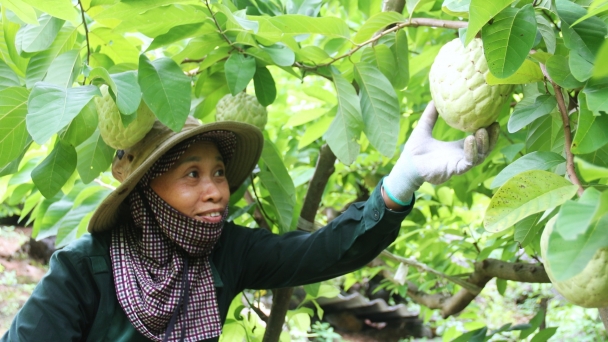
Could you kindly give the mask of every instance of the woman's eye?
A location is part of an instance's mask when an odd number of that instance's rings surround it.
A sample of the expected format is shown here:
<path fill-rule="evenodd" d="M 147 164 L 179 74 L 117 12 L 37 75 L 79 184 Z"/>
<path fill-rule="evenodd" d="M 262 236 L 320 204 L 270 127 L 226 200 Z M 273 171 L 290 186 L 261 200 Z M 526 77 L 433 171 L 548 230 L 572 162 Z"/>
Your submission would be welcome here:
<path fill-rule="evenodd" d="M 195 170 L 191 171 L 187 174 L 190 177 L 197 178 L 198 176 L 198 171 L 193 171 Z"/>
<path fill-rule="evenodd" d="M 224 169 L 220 169 L 215 172 L 215 176 L 222 177 L 225 175 L 225 171 Z"/>

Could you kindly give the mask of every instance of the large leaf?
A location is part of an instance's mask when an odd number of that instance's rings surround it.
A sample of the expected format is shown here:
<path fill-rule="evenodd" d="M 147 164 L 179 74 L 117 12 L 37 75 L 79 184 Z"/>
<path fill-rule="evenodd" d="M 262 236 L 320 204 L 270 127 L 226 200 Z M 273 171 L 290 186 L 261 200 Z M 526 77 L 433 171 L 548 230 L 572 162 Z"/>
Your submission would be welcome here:
<path fill-rule="evenodd" d="M 56 85 L 63 88 L 70 88 L 81 71 L 82 65 L 82 59 L 81 61 L 79 50 L 71 50 L 60 55 L 52 62 L 44 79 L 45 82 Z"/>
<path fill-rule="evenodd" d="M 11 87 L 20 87 L 21 83 L 17 75 L 4 61 L 0 59 L 0 90 Z"/>
<path fill-rule="evenodd" d="M 575 161 L 577 166 L 577 170 L 585 181 L 592 181 L 598 179 L 604 178 L 608 178 L 608 168 L 595 165 L 579 157 L 575 157 Z"/>
<path fill-rule="evenodd" d="M 401 30 L 396 33 L 395 40 L 394 44 L 391 46 L 391 50 L 395 58 L 396 68 L 394 72 L 393 83 L 392 81 L 394 87 L 399 90 L 404 88 L 408 85 L 410 76 L 409 73 L 409 55 L 408 40 L 407 35 L 404 30 Z"/>
<path fill-rule="evenodd" d="M 393 84 L 395 83 L 395 77 L 398 75 L 395 73 L 396 67 L 396 62 L 393 54 L 390 48 L 387 45 L 381 44 L 365 49 L 361 57 L 361 61 L 372 65 L 383 73 L 386 78 Z"/>
<path fill-rule="evenodd" d="M 28 24 L 20 29 L 17 35 L 17 39 L 20 43 L 21 50 L 29 53 L 41 51 L 49 48 L 55 39 L 58 33 L 61 29 L 65 21 L 63 20 L 52 17 L 47 14 L 42 14 L 39 19 L 39 24 L 35 25 Z"/>
<path fill-rule="evenodd" d="M 584 82 L 592 76 L 593 68 L 593 62 L 589 61 L 584 58 L 576 51 L 570 49 L 569 56 L 569 67 L 571 71 L 573 76 L 579 81 Z"/>
<path fill-rule="evenodd" d="M 354 88 L 336 69 L 332 69 L 332 75 L 336 89 L 338 101 L 338 106 L 336 115 L 324 137 L 333 152 L 342 163 L 349 165 L 354 162 L 360 151 L 360 147 L 357 140 L 360 135 L 363 122 L 359 100 Z"/>
<path fill-rule="evenodd" d="M 604 111 L 604 112 L 608 113 L 608 77 L 600 79 L 592 79 L 588 81 L 583 91 L 586 95 L 587 99 L 587 104 L 588 108 L 594 112 Z"/>
<path fill-rule="evenodd" d="M 83 233 L 81 228 L 83 223 L 85 223 L 102 201 L 102 200 L 106 198 L 110 191 L 109 189 L 102 187 L 88 187 L 75 198 L 73 208 L 55 224 L 52 230 L 56 230 L 56 245 L 59 247 L 64 246 L 78 237 Z"/>
<path fill-rule="evenodd" d="M 143 96 L 144 101 L 160 121 L 175 132 L 180 131 L 183 126 L 190 111 L 191 97 L 191 92 L 190 79 L 184 74 L 179 66 L 171 58 L 160 58 L 151 62 L 143 53 L 139 60 L 138 80 Z"/>
<path fill-rule="evenodd" d="M 129 115 L 135 113 L 140 104 L 142 95 L 138 81 L 137 72 L 133 71 L 129 71 L 113 74 L 109 74 L 105 68 L 101 67 L 97 67 L 88 74 L 91 79 L 99 78 L 103 79 L 110 88 L 112 94 L 120 113 L 124 115 Z"/>
<path fill-rule="evenodd" d="M 469 23 L 466 34 L 465 45 L 472 41 L 485 24 L 493 18 L 505 8 L 516 0 L 497 0 L 493 1 L 477 0 L 472 0 L 469 9 Z"/>
<path fill-rule="evenodd" d="M 543 227 L 543 225 L 539 223 L 542 216 L 541 212 L 527 217 L 518 222 L 515 226 L 514 235 L 514 240 L 520 243 L 520 246 L 523 248 L 530 244 L 539 232 Z"/>
<path fill-rule="evenodd" d="M 563 56 L 557 55 L 552 55 L 547 61 L 546 66 L 547 72 L 552 79 L 556 83 L 563 88 L 570 89 L 575 89 L 583 86 L 584 84 L 576 79 L 573 75 L 569 65 L 568 58 Z"/>
<path fill-rule="evenodd" d="M 256 69 L 254 77 L 254 84 L 256 97 L 262 106 L 267 106 L 271 104 L 275 101 L 276 97 L 276 87 L 275 82 L 272 75 L 269 70 L 265 67 L 260 67 Z"/>
<path fill-rule="evenodd" d="M 52 198 L 57 194 L 76 169 L 77 159 L 77 155 L 73 146 L 66 142 L 58 140 L 50 154 L 33 170 L 31 174 L 32 180 L 42 195 L 47 198 Z"/>
<path fill-rule="evenodd" d="M 303 34 L 321 34 L 330 37 L 350 38 L 350 30 L 347 24 L 342 19 L 334 17 L 318 17 L 314 18 L 300 15 L 283 15 L 269 18 L 268 21 L 282 32 L 286 34 L 298 35 Z"/>
<path fill-rule="evenodd" d="M 291 231 L 294 225 L 293 214 L 296 199 L 295 194 L 295 188 L 292 180 L 283 162 L 283 158 L 279 153 L 274 144 L 270 140 L 265 140 L 261 157 L 262 165 L 260 165 L 260 171 L 258 175 L 263 185 L 270 194 L 270 200 L 278 215 L 279 232 L 283 233 Z"/>
<path fill-rule="evenodd" d="M 482 37 L 484 49 L 484 53 L 491 73 L 499 78 L 505 78 L 510 76 L 518 70 L 526 58 L 535 41 L 536 34 L 536 22 L 534 10 L 531 5 L 527 5 L 519 9 L 508 7 L 502 11 L 494 18 L 493 22 L 484 26 L 482 30 Z"/>
<path fill-rule="evenodd" d="M 26 89 L 19 87 L 11 87 L 0 91 L 0 168 L 5 166 L 20 155 L 26 146 L 28 135 L 26 126 L 27 104 L 26 106 L 29 93 Z"/>
<path fill-rule="evenodd" d="M 114 149 L 106 145 L 102 138 L 98 130 L 96 130 L 88 139 L 76 148 L 78 157 L 77 168 L 79 174 L 82 180 L 85 184 L 89 183 L 95 179 L 100 173 L 106 171 L 111 164 L 113 159 Z"/>
<path fill-rule="evenodd" d="M 22 0 L 26 3 L 41 11 L 49 14 L 54 17 L 65 20 L 70 21 L 76 20 L 77 16 L 77 12 L 74 6 L 70 0 Z"/>
<path fill-rule="evenodd" d="M 200 23 L 208 20 L 208 16 L 201 9 L 199 5 L 186 5 L 177 4 L 160 7 L 158 7 L 130 17 L 115 27 L 113 31 L 118 33 L 122 33 L 136 30 L 152 38 L 165 34 L 172 28 L 178 25 L 182 25 L 196 23 Z"/>
<path fill-rule="evenodd" d="M 564 240 L 574 240 L 580 235 L 586 233 L 589 226 L 596 222 L 608 213 L 608 192 L 601 193 L 594 188 L 587 188 L 581 197 L 576 201 L 566 201 L 561 207 L 554 225 L 554 231 L 558 232 Z"/>
<path fill-rule="evenodd" d="M 23 0 L 1 0 L 2 5 L 11 11 L 16 15 L 24 22 L 28 24 L 37 25 L 38 23 L 36 12 L 33 7 L 29 5 Z"/>
<path fill-rule="evenodd" d="M 508 121 L 508 131 L 511 133 L 515 133 L 537 119 L 552 112 L 557 105 L 557 101 L 553 95 L 541 95 L 535 98 L 534 104 L 528 105 L 524 105 L 520 102 L 515 108 Z"/>
<path fill-rule="evenodd" d="M 73 146 L 78 146 L 89 138 L 94 133 L 97 128 L 98 122 L 98 116 L 95 101 L 90 101 L 70 123 L 60 135 L 61 138 Z"/>
<path fill-rule="evenodd" d="M 51 84 L 40 82 L 31 91 L 28 101 L 28 113 L 26 117 L 27 128 L 30 134 L 38 144 L 43 144 L 52 136 L 72 121 L 72 120 L 95 95 L 101 96 L 99 89 L 94 86 L 84 86 L 73 88 L 64 88 Z"/>
<path fill-rule="evenodd" d="M 538 29 L 544 41 L 548 52 L 552 54 L 555 53 L 556 47 L 556 35 L 553 27 L 551 22 L 544 16 L 540 14 L 536 14 L 536 20 Z"/>
<path fill-rule="evenodd" d="M 608 126 L 608 114 L 603 114 L 596 117 L 587 107 L 586 94 L 581 92 L 578 97 L 579 101 L 579 123 L 572 144 L 572 152 L 576 154 L 585 154 L 590 153 L 600 148 L 608 143 L 608 133 L 606 129 Z"/>
<path fill-rule="evenodd" d="M 539 82 L 544 80 L 544 76 L 541 69 L 539 65 L 528 59 L 525 59 L 523 63 L 515 73 L 508 77 L 504 78 L 499 78 L 490 73 L 486 74 L 486 82 L 491 85 L 502 84 L 523 84 L 534 83 Z"/>
<path fill-rule="evenodd" d="M 577 192 L 577 187 L 563 178 L 551 172 L 536 170 L 532 170 L 517 174 L 499 188 L 492 198 L 485 214 L 484 223 L 484 228 L 490 232 L 498 232 L 507 229 L 524 218 L 538 212 L 560 205 L 573 196 Z"/>
<path fill-rule="evenodd" d="M 19 44 L 17 40 L 16 40 L 20 25 L 13 22 L 6 18 L 6 11 L 2 11 L 2 30 L 3 36 L 2 53 L 5 62 L 10 65 L 15 72 L 22 77 L 27 65 L 29 58 L 20 55 L 20 52 L 17 48 Z M 25 3 L 24 6 L 28 6 Z"/>
<path fill-rule="evenodd" d="M 606 24 L 600 19 L 596 17 L 591 17 L 581 22 L 574 26 L 571 26 L 575 21 L 587 14 L 587 11 L 579 5 L 567 0 L 556 0 L 555 3 L 557 11 L 562 23 L 561 28 L 565 45 L 570 49 L 575 51 L 588 61 L 593 62 L 597 53 L 605 39 L 607 32 Z"/>
<path fill-rule="evenodd" d="M 115 64 L 122 63 L 132 63 L 137 64 L 139 59 L 139 50 L 128 40 L 123 36 L 114 32 L 109 28 L 103 27 L 98 27 L 93 29 L 89 33 L 89 39 L 91 50 L 105 54 L 113 60 Z"/>
<path fill-rule="evenodd" d="M 601 78 L 608 77 L 608 63 L 595 63 L 592 73 L 594 78 Z M 604 61 L 608 60 L 608 40 L 603 43 L 603 44 L 598 53 L 595 61 Z"/>
<path fill-rule="evenodd" d="M 584 234 L 580 235 L 574 240 L 566 240 L 555 230 L 550 234 L 546 258 L 557 281 L 562 281 L 570 278 L 581 272 L 591 260 L 599 248 L 608 247 L 608 215 L 605 216 L 589 227 Z"/>
<path fill-rule="evenodd" d="M 370 64 L 362 63 L 354 65 L 355 76 L 361 93 L 359 93 L 364 126 L 363 130 L 372 145 L 380 152 L 386 156 L 392 157 L 395 152 L 399 131 L 399 120 L 400 114 L 399 103 L 394 89 L 387 78 L 376 68 Z"/>
<path fill-rule="evenodd" d="M 458 17 L 468 18 L 469 14 L 469 9 L 471 0 L 444 0 L 442 6 L 442 10 L 446 13 Z"/>
<path fill-rule="evenodd" d="M 239 53 L 233 53 L 228 59 L 225 64 L 225 71 L 227 83 L 233 96 L 235 96 L 240 92 L 244 90 L 252 79 L 256 71 L 256 63 L 254 58 L 248 57 Z"/>
<path fill-rule="evenodd" d="M 215 32 L 217 28 L 211 19 L 209 19 L 202 23 L 195 23 L 176 26 L 171 28 L 167 33 L 157 36 L 147 48 L 146 51 L 153 50 L 179 41 L 185 39 Z"/>
<path fill-rule="evenodd" d="M 392 12 L 382 12 L 378 13 L 367 20 L 365 22 L 358 30 L 352 41 L 356 44 L 360 44 L 366 41 L 372 37 L 375 33 L 389 25 L 405 21 L 405 18 L 399 13 L 390 11 Z"/>
<path fill-rule="evenodd" d="M 548 170 L 553 167 L 565 162 L 565 159 L 559 154 L 551 152 L 532 152 L 520 158 L 503 169 L 494 179 L 490 187 L 495 188 L 502 185 L 514 176 L 522 172 L 532 170 Z"/>

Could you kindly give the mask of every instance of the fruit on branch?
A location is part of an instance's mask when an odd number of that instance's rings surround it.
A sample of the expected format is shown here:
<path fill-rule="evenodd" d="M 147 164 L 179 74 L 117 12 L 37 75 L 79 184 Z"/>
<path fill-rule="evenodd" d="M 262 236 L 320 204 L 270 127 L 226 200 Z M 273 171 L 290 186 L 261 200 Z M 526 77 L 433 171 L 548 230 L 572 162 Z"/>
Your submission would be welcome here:
<path fill-rule="evenodd" d="M 102 85 L 100 88 L 102 98 L 96 97 L 95 102 L 99 118 L 98 125 L 102 138 L 107 145 L 118 150 L 126 149 L 132 146 L 144 137 L 149 132 L 153 125 L 156 118 L 154 114 L 142 100 L 136 112 L 130 115 L 136 115 L 136 118 L 125 127 L 122 121 L 120 112 L 106 85 Z"/>
<path fill-rule="evenodd" d="M 549 237 L 554 228 L 556 218 L 554 216 L 546 225 L 541 237 L 541 253 L 544 263 L 545 270 L 556 290 L 565 298 L 572 303 L 583 307 L 594 308 L 604 307 L 608 306 L 608 247 L 600 248 L 580 273 L 564 281 L 557 281 L 552 270 L 547 258 L 547 252 L 549 241 Z"/>
<path fill-rule="evenodd" d="M 223 97 L 216 105 L 216 121 L 225 121 L 227 120 L 243 122 L 251 124 L 263 131 L 267 121 L 267 109 L 259 103 L 256 97 L 242 92 L 241 92 L 235 96 L 228 94 Z"/>
<path fill-rule="evenodd" d="M 429 75 L 431 94 L 438 112 L 443 119 L 452 127 L 467 132 L 473 132 L 480 128 L 489 126 L 496 120 L 504 103 L 508 100 L 513 89 L 513 85 L 488 85 L 485 78 L 489 72 L 488 66 L 483 51 L 482 39 L 476 38 L 465 47 L 458 37 L 443 46 L 440 50 L 431 67 Z"/>

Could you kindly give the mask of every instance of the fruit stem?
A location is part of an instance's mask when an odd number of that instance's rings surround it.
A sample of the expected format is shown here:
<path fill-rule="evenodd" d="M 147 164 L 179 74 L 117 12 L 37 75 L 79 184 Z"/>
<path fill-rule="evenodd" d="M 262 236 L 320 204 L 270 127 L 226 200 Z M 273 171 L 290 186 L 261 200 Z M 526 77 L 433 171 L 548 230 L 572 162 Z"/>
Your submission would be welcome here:
<path fill-rule="evenodd" d="M 565 142 L 564 151 L 566 155 L 566 169 L 571 182 L 578 187 L 577 193 L 579 197 L 583 195 L 584 189 L 576 173 L 574 163 L 574 156 L 571 151 L 572 139 L 572 134 L 568 112 L 563 95 L 561 91 L 562 88 L 554 82 L 547 72 L 545 65 L 541 63 L 540 66 L 543 73 L 546 78 L 551 84 L 554 90 L 562 120 L 564 128 L 564 136 Z"/>

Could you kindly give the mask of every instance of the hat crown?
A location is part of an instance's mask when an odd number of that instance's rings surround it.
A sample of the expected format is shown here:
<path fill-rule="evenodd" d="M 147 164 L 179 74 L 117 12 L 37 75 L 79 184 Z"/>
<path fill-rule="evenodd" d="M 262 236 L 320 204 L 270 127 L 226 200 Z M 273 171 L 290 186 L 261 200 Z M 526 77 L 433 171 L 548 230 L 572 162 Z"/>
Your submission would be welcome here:
<path fill-rule="evenodd" d="M 156 120 L 151 130 L 138 142 L 134 145 L 126 149 L 121 153 L 116 154 L 112 163 L 112 173 L 115 179 L 122 183 L 129 175 L 146 161 L 150 155 L 160 147 L 165 142 L 178 134 L 157 120 Z M 201 124 L 194 118 L 189 115 L 181 131 L 184 132 L 201 126 Z"/>

